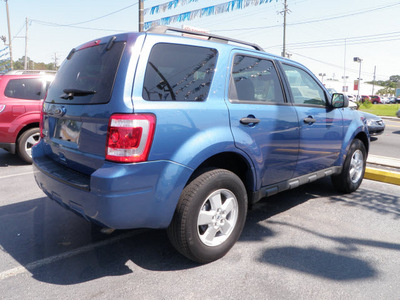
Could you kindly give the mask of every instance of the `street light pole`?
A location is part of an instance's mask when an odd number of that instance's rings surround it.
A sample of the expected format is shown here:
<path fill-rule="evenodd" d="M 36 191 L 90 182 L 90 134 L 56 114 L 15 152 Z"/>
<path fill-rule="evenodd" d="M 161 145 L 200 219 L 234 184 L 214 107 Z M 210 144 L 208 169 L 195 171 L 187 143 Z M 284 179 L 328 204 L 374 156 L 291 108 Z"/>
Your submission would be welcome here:
<path fill-rule="evenodd" d="M 319 76 L 321 76 L 322 81 L 321 79 L 321 81 L 323 85 L 324 77 L 327 75 L 324 73 L 319 73 Z"/>
<path fill-rule="evenodd" d="M 359 102 L 360 94 L 361 78 L 361 65 L 362 59 L 358 57 L 354 57 L 353 60 L 354 62 L 358 62 L 360 65 L 359 64 L 359 69 L 358 86 L 358 92 L 357 99 Z"/>
<path fill-rule="evenodd" d="M 12 51 L 12 40 L 11 36 L 10 21 L 9 15 L 8 0 L 4 0 L 6 4 L 6 8 L 7 18 L 8 29 L 9 43 L 8 43 L 10 55 L 10 66 L 11 70 L 13 70 L 13 66 Z"/>

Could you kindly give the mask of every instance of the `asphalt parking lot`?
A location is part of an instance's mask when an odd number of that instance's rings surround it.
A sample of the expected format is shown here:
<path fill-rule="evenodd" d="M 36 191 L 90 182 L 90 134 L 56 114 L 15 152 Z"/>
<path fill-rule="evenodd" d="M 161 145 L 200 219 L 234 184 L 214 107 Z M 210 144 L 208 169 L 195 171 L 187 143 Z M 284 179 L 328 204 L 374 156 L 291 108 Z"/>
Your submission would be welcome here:
<path fill-rule="evenodd" d="M 0 294 L 2 299 L 203 299 L 396 299 L 400 296 L 400 186 L 373 181 L 365 180 L 358 191 L 350 195 L 336 194 L 328 178 L 272 197 L 259 203 L 250 212 L 240 240 L 226 256 L 218 261 L 207 265 L 194 264 L 177 253 L 169 243 L 164 231 L 151 230 L 121 231 L 106 236 L 90 226 L 86 221 L 63 209 L 48 199 L 37 187 L 32 174 L 31 166 L 22 164 L 19 159 L 0 150 L 0 281 Z"/>

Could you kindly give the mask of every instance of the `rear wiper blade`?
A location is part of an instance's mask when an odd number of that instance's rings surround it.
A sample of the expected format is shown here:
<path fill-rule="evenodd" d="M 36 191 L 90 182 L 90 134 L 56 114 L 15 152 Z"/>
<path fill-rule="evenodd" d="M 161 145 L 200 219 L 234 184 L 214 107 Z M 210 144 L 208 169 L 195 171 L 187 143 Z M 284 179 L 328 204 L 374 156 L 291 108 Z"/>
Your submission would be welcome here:
<path fill-rule="evenodd" d="M 63 90 L 64 94 L 60 96 L 60 98 L 72 100 L 75 96 L 82 96 L 91 95 L 96 93 L 97 92 L 93 90 L 89 90 L 71 89 L 65 89 Z"/>

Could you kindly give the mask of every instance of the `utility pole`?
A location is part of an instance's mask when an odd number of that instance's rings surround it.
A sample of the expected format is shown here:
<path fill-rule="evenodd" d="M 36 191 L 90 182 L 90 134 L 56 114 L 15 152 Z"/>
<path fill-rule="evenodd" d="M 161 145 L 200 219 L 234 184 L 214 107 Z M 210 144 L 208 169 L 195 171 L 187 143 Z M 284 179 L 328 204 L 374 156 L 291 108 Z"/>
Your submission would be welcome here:
<path fill-rule="evenodd" d="M 28 68 L 27 52 L 28 38 L 28 18 L 26 18 L 26 26 L 25 43 L 25 54 L 24 65 L 24 69 L 27 70 Z"/>
<path fill-rule="evenodd" d="M 55 53 L 54 59 L 54 63 L 55 71 L 57 71 L 57 61 L 58 63 L 57 53 Z"/>
<path fill-rule="evenodd" d="M 286 17 L 289 10 L 288 8 L 287 1 L 288 0 L 284 0 L 284 8 L 283 12 L 280 12 L 284 15 L 283 32 L 283 44 L 282 57 L 286 57 Z"/>
<path fill-rule="evenodd" d="M 8 43 L 10 55 L 10 66 L 11 70 L 13 70 L 13 66 L 12 51 L 12 40 L 11 36 L 10 21 L 9 15 L 8 0 L 4 0 L 6 4 L 7 19 L 8 29 L 9 43 Z"/>
<path fill-rule="evenodd" d="M 373 79 L 372 94 L 370 95 L 374 95 L 374 89 L 376 77 L 376 65 L 374 68 L 374 75 Z"/>
<path fill-rule="evenodd" d="M 139 0 L 139 28 L 139 32 L 142 32 L 144 28 L 144 0 Z"/>

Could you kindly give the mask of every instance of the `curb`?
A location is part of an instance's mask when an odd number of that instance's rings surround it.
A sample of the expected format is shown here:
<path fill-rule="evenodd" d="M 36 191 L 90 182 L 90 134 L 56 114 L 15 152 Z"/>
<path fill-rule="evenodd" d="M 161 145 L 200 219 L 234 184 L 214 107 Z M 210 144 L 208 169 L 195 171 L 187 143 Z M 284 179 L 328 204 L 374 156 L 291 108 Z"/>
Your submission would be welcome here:
<path fill-rule="evenodd" d="M 389 171 L 385 171 L 385 170 L 367 167 L 365 173 L 364 178 L 367 179 L 378 181 L 391 184 L 400 185 L 400 172 Z"/>

